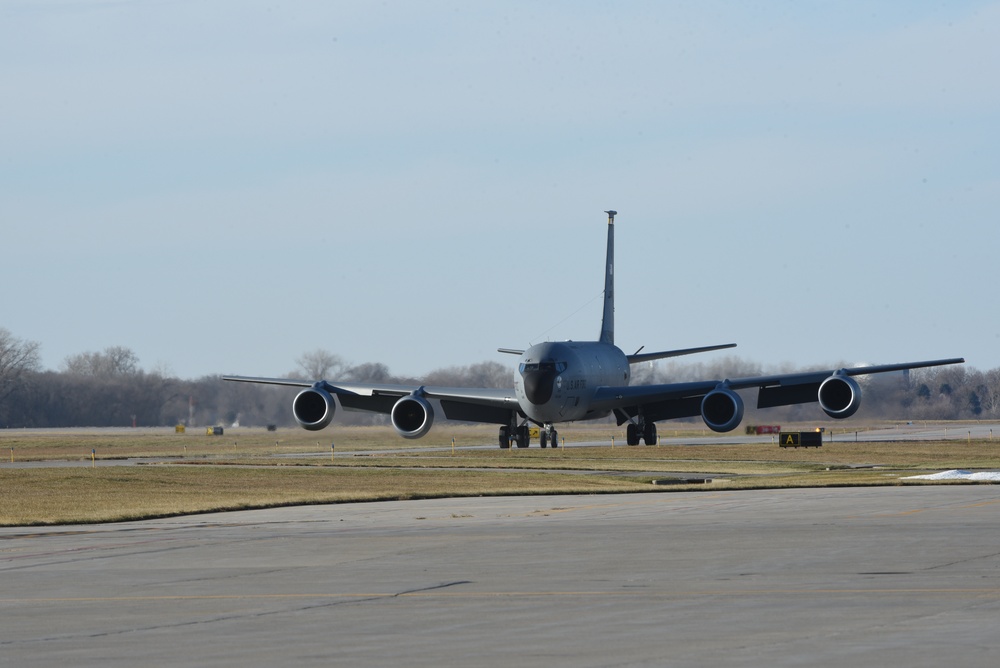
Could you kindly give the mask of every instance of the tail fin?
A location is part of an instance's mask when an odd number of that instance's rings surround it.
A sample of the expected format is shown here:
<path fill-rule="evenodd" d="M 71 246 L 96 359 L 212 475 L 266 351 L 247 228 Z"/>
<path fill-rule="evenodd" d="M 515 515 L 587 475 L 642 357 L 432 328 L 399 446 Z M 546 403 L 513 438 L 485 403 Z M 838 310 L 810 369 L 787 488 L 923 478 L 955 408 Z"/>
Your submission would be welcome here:
<path fill-rule="evenodd" d="M 603 343 L 614 344 L 614 222 L 614 218 L 617 212 L 613 210 L 605 211 L 609 216 L 608 225 L 607 256 L 604 295 L 604 307 L 601 331 L 599 341 Z"/>

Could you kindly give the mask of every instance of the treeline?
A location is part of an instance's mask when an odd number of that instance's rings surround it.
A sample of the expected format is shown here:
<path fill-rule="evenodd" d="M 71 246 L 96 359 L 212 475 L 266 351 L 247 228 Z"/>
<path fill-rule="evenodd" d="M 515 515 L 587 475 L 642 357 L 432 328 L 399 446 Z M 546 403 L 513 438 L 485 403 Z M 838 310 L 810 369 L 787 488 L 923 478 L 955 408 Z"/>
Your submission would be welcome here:
<path fill-rule="evenodd" d="M 183 380 L 138 370 L 123 374 L 94 375 L 49 371 L 28 373 L 0 405 L 0 427 L 152 426 L 265 425 L 293 426 L 290 404 L 297 389 L 222 381 L 218 375 L 194 380 Z M 858 418 L 908 420 L 965 419 L 1000 419 L 1000 368 L 986 373 L 963 367 L 912 370 L 908 379 L 902 374 L 885 374 L 862 379 L 863 399 Z M 381 364 L 367 364 L 347 369 L 343 381 L 486 387 L 510 387 L 514 381 L 511 369 L 493 361 L 438 370 L 421 379 L 395 377 Z M 672 364 L 639 372 L 634 382 L 666 382 L 758 375 L 776 371 L 734 359 L 718 363 L 686 365 Z M 746 392 L 747 421 L 766 423 L 819 420 L 825 417 L 815 403 L 755 411 L 755 391 Z M 338 410 L 336 421 L 342 424 L 379 424 L 387 421 L 384 416 Z"/>
<path fill-rule="evenodd" d="M 59 372 L 38 369 L 37 347 L 13 357 L 11 350 L 24 345 L 0 327 L 0 428 L 23 428 L 106 426 L 159 426 L 264 425 L 293 426 L 290 405 L 297 388 L 226 382 L 216 375 L 188 381 L 140 369 L 138 359 L 128 348 L 116 347 L 68 358 Z M 964 419 L 1000 419 L 1000 368 L 983 372 L 962 364 L 861 378 L 864 396 L 858 418 L 901 420 Z M 299 368 L 287 375 L 294 378 L 326 378 L 349 382 L 399 383 L 457 387 L 512 387 L 514 378 L 512 367 L 491 361 L 436 370 L 419 379 L 396 376 L 382 363 L 347 364 L 334 355 L 317 350 L 298 359 Z M 732 378 L 809 370 L 767 367 L 732 357 L 725 357 L 706 362 L 673 362 L 634 366 L 633 384 L 660 383 Z M 755 390 L 743 393 L 747 410 L 745 421 L 761 424 L 820 420 L 826 418 L 815 403 L 755 411 Z M 386 423 L 386 416 L 339 411 L 334 421 L 353 424 Z"/>
<path fill-rule="evenodd" d="M 38 368 L 37 347 L 30 348 L 28 355 L 11 355 L 11 336 L 0 328 L 0 428 L 40 428 L 128 426 L 164 426 L 265 425 L 292 426 L 291 402 L 298 388 L 223 381 L 220 376 L 207 376 L 194 380 L 185 380 L 141 369 L 136 355 L 129 349 L 117 346 L 102 351 L 82 353 L 65 360 L 60 371 L 43 371 Z M 316 367 L 317 360 L 305 355 L 297 361 L 301 367 L 285 375 L 298 379 L 334 378 L 342 382 L 421 384 L 444 386 L 512 387 L 512 368 L 493 362 L 439 369 L 420 379 L 396 376 L 382 363 L 346 364 L 326 353 L 323 362 L 333 365 Z M 336 421 L 342 424 L 375 424 L 385 422 L 384 416 L 365 413 L 338 411 Z M 20 362 L 15 376 L 12 358 Z"/>

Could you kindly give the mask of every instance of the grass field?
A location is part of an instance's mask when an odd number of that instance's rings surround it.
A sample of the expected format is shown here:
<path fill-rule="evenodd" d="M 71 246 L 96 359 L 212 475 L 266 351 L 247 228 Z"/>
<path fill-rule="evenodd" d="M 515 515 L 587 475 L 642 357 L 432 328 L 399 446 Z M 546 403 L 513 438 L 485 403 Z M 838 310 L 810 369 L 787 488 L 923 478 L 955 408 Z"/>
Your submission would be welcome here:
<path fill-rule="evenodd" d="M 232 429 L 222 436 L 207 436 L 202 429 L 179 434 L 163 429 L 0 431 L 0 455 L 7 455 L 0 469 L 0 525 L 17 526 L 115 521 L 215 511 L 338 502 L 485 495 L 577 493 L 663 492 L 780 487 L 922 484 L 900 480 L 904 476 L 950 469 L 995 469 L 1000 467 L 1000 441 L 965 441 L 861 443 L 835 441 L 820 448 L 784 449 L 770 443 L 727 445 L 625 447 L 620 429 L 604 424 L 559 429 L 569 443 L 596 442 L 602 445 L 553 449 L 502 450 L 494 446 L 495 427 L 444 425 L 417 442 L 399 439 L 390 427 L 335 427 L 319 434 L 296 430 Z M 697 438 L 706 435 L 705 430 L 661 430 L 661 435 Z M 700 481 L 685 484 L 689 474 Z M 488 445 L 480 449 L 465 449 L 469 445 Z M 674 483 L 654 486 L 653 481 Z"/>

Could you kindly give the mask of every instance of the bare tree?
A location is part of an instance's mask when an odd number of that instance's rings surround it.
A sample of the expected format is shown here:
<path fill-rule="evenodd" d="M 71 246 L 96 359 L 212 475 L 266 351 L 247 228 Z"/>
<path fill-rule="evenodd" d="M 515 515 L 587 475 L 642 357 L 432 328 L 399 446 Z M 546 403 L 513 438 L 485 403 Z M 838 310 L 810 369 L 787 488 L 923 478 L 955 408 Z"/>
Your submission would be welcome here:
<path fill-rule="evenodd" d="M 324 379 L 343 374 L 345 366 L 341 357 L 323 349 L 317 349 L 310 352 L 305 353 L 296 360 L 298 367 L 297 371 L 301 372 L 307 379 Z"/>
<path fill-rule="evenodd" d="M 139 372 L 137 355 L 129 348 L 122 346 L 110 346 L 102 352 L 87 352 L 67 357 L 63 365 L 66 372 L 73 375 L 106 377 L 134 375 Z"/>
<path fill-rule="evenodd" d="M 467 366 L 457 366 L 434 370 L 423 381 L 429 385 L 464 387 L 506 388 L 514 386 L 514 374 L 511 368 L 494 361 L 487 361 Z"/>
<path fill-rule="evenodd" d="M 391 383 L 397 380 L 392 376 L 388 367 L 383 363 L 373 363 L 369 362 L 352 367 L 346 371 L 345 380 L 356 382 L 383 383 Z"/>
<path fill-rule="evenodd" d="M 105 349 L 104 354 L 111 375 L 133 375 L 140 371 L 138 364 L 139 360 L 137 355 L 129 348 L 122 346 L 111 346 Z"/>
<path fill-rule="evenodd" d="M 0 402 L 10 395 L 21 381 L 25 373 L 39 370 L 40 364 L 39 350 L 40 346 L 39 342 L 25 341 L 14 337 L 12 333 L 4 328 L 0 328 Z"/>

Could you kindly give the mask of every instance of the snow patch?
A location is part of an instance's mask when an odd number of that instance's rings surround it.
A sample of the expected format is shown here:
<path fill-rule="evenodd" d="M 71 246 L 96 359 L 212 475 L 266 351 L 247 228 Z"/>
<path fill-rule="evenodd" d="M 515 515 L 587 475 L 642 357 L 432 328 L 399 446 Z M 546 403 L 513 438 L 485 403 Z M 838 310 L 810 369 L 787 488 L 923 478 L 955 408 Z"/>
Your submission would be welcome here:
<path fill-rule="evenodd" d="M 992 471 L 974 473 L 966 470 L 951 470 L 938 473 L 905 477 L 900 479 L 925 480 L 959 480 L 1000 482 L 1000 472 Z"/>

